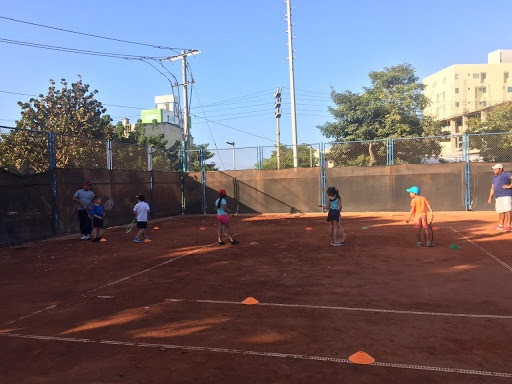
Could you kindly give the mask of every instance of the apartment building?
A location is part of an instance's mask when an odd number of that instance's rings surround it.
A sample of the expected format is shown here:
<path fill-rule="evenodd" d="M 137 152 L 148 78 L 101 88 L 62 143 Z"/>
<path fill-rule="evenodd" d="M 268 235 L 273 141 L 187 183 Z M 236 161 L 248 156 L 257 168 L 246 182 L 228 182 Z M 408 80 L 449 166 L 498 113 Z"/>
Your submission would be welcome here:
<path fill-rule="evenodd" d="M 426 86 L 424 93 L 432 102 L 425 110 L 423 114 L 431 116 L 446 123 L 446 130 L 452 134 L 463 133 L 467 127 L 467 118 L 472 117 L 478 117 L 485 118 L 487 113 L 493 106 L 512 100 L 512 50 L 497 50 L 488 54 L 488 64 L 455 64 L 425 78 L 423 82 Z"/>

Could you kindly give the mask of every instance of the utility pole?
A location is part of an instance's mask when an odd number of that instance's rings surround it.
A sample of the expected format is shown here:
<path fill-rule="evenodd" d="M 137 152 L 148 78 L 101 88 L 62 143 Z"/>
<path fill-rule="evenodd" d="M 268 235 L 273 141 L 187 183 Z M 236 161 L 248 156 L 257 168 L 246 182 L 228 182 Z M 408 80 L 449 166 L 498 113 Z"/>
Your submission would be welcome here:
<path fill-rule="evenodd" d="M 228 144 L 232 146 L 233 147 L 232 149 L 233 165 L 233 170 L 236 170 L 236 157 L 235 142 L 225 142 Z"/>
<path fill-rule="evenodd" d="M 188 103 L 188 84 L 190 84 L 187 80 L 187 56 L 197 55 L 202 52 L 197 50 L 193 50 L 185 51 L 183 50 L 180 55 L 171 56 L 164 59 L 171 61 L 182 60 L 182 84 L 178 84 L 175 86 L 182 86 L 184 103 L 183 104 L 183 130 L 184 138 L 186 143 L 185 150 L 190 150 L 190 142 L 189 137 L 190 133 L 189 120 L 190 120 Z"/>
<path fill-rule="evenodd" d="M 296 114 L 295 97 L 294 72 L 293 60 L 296 58 L 293 55 L 294 53 L 292 41 L 295 37 L 293 37 L 292 30 L 293 25 L 291 19 L 291 12 L 294 8 L 291 7 L 291 0 L 285 0 L 284 2 L 287 6 L 287 13 L 285 21 L 287 21 L 288 27 L 287 34 L 288 32 L 288 43 L 289 57 L 287 58 L 289 61 L 290 85 L 291 107 L 292 131 L 293 147 L 293 162 L 294 168 L 298 167 L 298 159 L 297 136 Z"/>
<path fill-rule="evenodd" d="M 281 94 L 282 90 L 281 87 L 278 87 L 276 92 L 274 96 L 276 100 L 275 105 L 276 113 L 275 111 L 275 116 L 277 123 L 276 139 L 276 143 L 277 151 L 276 149 L 277 159 L 277 169 L 280 169 L 280 118 L 282 114 L 281 109 Z"/>

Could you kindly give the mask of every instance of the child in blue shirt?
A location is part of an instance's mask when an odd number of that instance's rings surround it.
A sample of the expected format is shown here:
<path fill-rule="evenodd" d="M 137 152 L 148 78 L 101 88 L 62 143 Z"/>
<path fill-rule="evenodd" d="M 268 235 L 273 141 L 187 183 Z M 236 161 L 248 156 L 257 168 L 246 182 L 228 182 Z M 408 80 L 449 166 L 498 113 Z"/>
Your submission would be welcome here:
<path fill-rule="evenodd" d="M 101 229 L 103 226 L 103 222 L 104 214 L 103 209 L 101 205 L 101 196 L 94 196 L 93 201 L 93 205 L 91 210 L 91 214 L 93 218 L 93 230 L 91 236 L 94 242 L 100 242 L 101 238 L 100 234 Z"/>

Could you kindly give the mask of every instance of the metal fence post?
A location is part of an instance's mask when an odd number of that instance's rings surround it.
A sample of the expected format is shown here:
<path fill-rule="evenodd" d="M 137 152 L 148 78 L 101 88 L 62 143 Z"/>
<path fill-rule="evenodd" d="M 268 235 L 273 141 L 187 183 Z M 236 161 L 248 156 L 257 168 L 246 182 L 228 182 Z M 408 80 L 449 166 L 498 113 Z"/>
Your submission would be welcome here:
<path fill-rule="evenodd" d="M 465 207 L 466 211 L 472 211 L 471 196 L 471 185 L 470 162 L 470 135 L 464 134 L 462 137 L 462 145 L 463 157 L 465 164 Z"/>
<path fill-rule="evenodd" d="M 108 170 L 112 170 L 113 168 L 113 161 L 112 146 L 112 142 L 111 140 L 107 140 L 106 147 L 107 145 L 106 151 L 107 149 L 107 168 Z"/>
<path fill-rule="evenodd" d="M 201 173 L 202 193 L 202 208 L 203 214 L 207 214 L 207 210 L 206 189 L 206 170 L 205 163 L 204 148 L 200 148 L 199 156 L 199 160 Z"/>
<path fill-rule="evenodd" d="M 326 173 L 325 166 L 326 168 L 325 153 L 325 147 L 324 143 L 320 143 L 319 155 L 320 169 L 320 199 L 322 206 L 326 204 L 325 198 L 326 178 Z M 322 208 L 322 212 L 324 212 L 325 211 L 323 207 Z"/>
<path fill-rule="evenodd" d="M 48 144 L 49 168 L 52 172 L 52 181 L 51 185 L 52 195 L 52 206 L 53 228 L 56 235 L 58 232 L 58 226 L 57 203 L 57 190 L 55 168 L 56 170 L 56 141 L 54 132 L 49 132 L 47 138 L 48 136 Z"/>
<path fill-rule="evenodd" d="M 187 154 L 186 147 L 186 141 L 182 141 L 182 157 L 183 155 L 182 162 L 182 170 L 183 172 L 187 172 L 187 162 L 188 164 L 187 158 L 188 152 Z"/>
<path fill-rule="evenodd" d="M 148 166 L 148 171 L 152 171 L 153 164 L 152 163 L 152 148 L 149 144 L 147 147 Z"/>

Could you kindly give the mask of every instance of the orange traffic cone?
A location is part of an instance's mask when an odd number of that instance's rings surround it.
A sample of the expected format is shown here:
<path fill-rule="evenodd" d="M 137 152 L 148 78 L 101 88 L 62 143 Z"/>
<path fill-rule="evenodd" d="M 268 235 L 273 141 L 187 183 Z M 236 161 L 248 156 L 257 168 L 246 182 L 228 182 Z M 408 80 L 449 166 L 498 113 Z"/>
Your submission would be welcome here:
<path fill-rule="evenodd" d="M 247 298 L 243 301 L 242 302 L 243 304 L 250 305 L 254 305 L 259 303 L 259 301 L 252 297 L 249 297 Z"/>
<path fill-rule="evenodd" d="M 359 351 L 349 357 L 349 360 L 354 363 L 359 364 L 371 364 L 375 362 L 374 358 L 363 351 Z"/>

